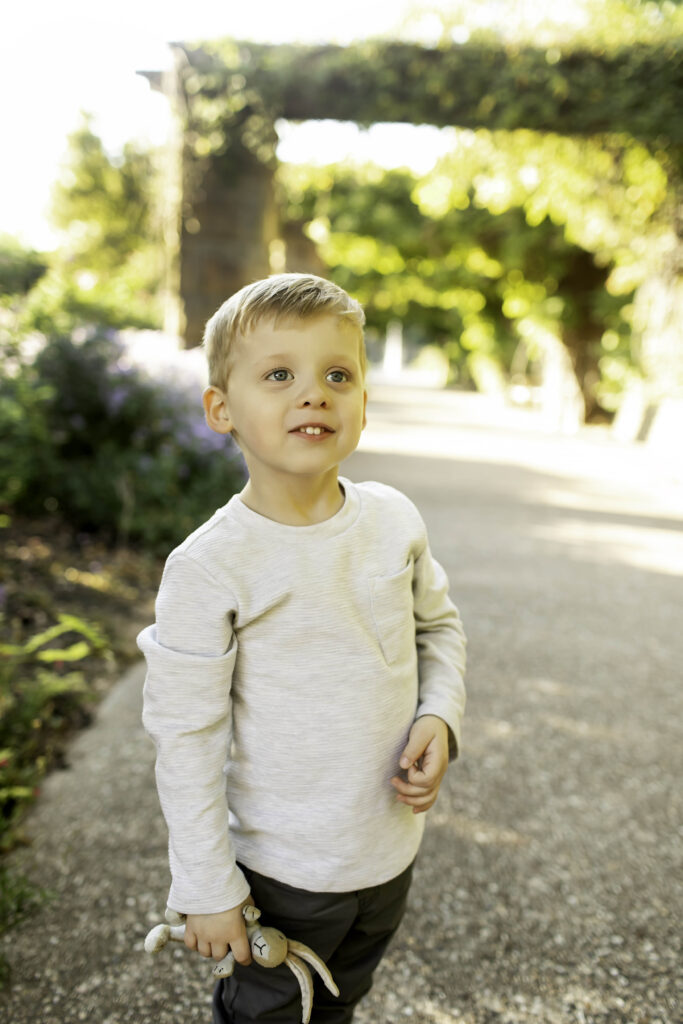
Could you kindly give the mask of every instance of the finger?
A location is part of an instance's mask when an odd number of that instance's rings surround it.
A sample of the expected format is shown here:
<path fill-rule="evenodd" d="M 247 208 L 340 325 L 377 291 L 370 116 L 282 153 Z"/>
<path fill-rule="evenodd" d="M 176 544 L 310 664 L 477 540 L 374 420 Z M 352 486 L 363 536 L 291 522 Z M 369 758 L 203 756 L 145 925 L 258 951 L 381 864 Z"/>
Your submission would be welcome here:
<path fill-rule="evenodd" d="M 422 793 L 418 795 L 397 795 L 397 800 L 411 806 L 426 806 L 427 804 L 432 803 L 436 800 L 437 792 L 432 790 L 427 793 Z"/>
<path fill-rule="evenodd" d="M 396 790 L 397 798 L 404 800 L 409 800 L 422 799 L 427 797 L 434 792 L 434 788 L 432 787 L 428 789 L 407 788 L 398 789 Z"/>
<path fill-rule="evenodd" d="M 407 770 L 413 766 L 420 763 L 424 753 L 424 748 L 422 744 L 410 746 L 400 755 L 399 765 L 401 769 Z"/>
<path fill-rule="evenodd" d="M 407 772 L 403 772 L 393 777 L 409 784 L 421 785 L 427 777 L 426 773 L 419 769 L 412 769 Z"/>
<path fill-rule="evenodd" d="M 421 814 L 427 812 L 434 804 L 437 801 L 434 799 L 427 805 L 423 807 L 413 807 L 412 812 L 414 814 Z"/>
<path fill-rule="evenodd" d="M 418 763 L 420 767 L 424 768 L 426 766 L 432 764 L 436 761 L 441 760 L 441 754 L 438 748 L 431 744 L 428 745 Z"/>
<path fill-rule="evenodd" d="M 397 792 L 397 799 L 412 806 L 419 804 L 419 806 L 431 800 L 435 800 L 438 793 L 439 787 L 432 787 L 428 789 L 422 789 L 407 793 L 403 793 Z"/>
<path fill-rule="evenodd" d="M 208 942 L 204 941 L 200 941 L 197 945 L 197 951 L 202 957 L 209 958 L 211 957 L 211 946 Z"/>
<path fill-rule="evenodd" d="M 417 780 L 410 780 L 407 785 L 411 790 L 413 795 L 424 795 L 428 792 L 437 791 L 441 784 L 443 776 L 429 777 L 424 776 Z"/>
<path fill-rule="evenodd" d="M 424 782 L 424 784 L 407 782 L 395 776 L 390 782 L 400 794 L 412 796 L 424 795 L 426 790 L 433 788 L 433 784 Z"/>
<path fill-rule="evenodd" d="M 407 799 L 404 801 L 406 805 L 411 807 L 413 813 L 423 813 L 431 808 L 436 801 L 437 796 L 434 794 L 423 800 L 413 800 Z"/>
<path fill-rule="evenodd" d="M 228 947 L 226 943 L 221 943 L 211 942 L 211 956 L 214 960 L 219 961 L 223 960 L 226 956 L 228 951 Z"/>
<path fill-rule="evenodd" d="M 241 936 L 230 942 L 230 948 L 237 962 L 245 966 L 249 965 L 252 961 L 250 945 L 245 930 Z"/>
<path fill-rule="evenodd" d="M 193 951 L 197 949 L 197 938 L 195 933 L 186 928 L 184 938 L 184 943 L 188 949 Z"/>
<path fill-rule="evenodd" d="M 408 781 L 415 785 L 425 787 L 431 787 L 440 785 L 446 771 L 445 767 L 438 764 L 427 765 L 422 771 L 408 772 Z"/>

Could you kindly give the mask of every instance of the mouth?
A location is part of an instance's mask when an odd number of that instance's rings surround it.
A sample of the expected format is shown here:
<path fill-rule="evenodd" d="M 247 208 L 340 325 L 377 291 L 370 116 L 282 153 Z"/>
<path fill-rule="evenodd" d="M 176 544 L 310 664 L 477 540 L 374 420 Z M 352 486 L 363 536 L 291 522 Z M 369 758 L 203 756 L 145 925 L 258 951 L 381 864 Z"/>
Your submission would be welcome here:
<path fill-rule="evenodd" d="M 301 434 L 307 436 L 320 436 L 326 434 L 331 434 L 335 431 L 323 424 L 307 424 L 296 428 L 289 432 L 293 434 Z"/>

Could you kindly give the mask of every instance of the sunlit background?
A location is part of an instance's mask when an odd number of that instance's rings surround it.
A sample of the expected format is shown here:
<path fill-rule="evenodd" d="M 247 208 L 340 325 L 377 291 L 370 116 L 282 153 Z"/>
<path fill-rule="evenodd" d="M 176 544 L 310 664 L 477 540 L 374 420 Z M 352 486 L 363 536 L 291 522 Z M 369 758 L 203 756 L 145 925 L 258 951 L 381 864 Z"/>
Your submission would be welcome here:
<path fill-rule="evenodd" d="M 421 72 L 427 47 L 445 47 L 465 91 L 463 51 L 474 61 L 470 127 L 279 120 L 274 127 L 256 86 L 256 145 L 243 145 L 245 75 L 210 96 L 202 70 L 183 64 L 201 111 L 184 136 L 201 169 L 213 157 L 232 184 L 265 142 L 268 188 L 248 206 L 247 228 L 267 210 L 258 273 L 289 266 L 292 253 L 348 289 L 367 309 L 370 395 L 368 426 L 344 473 L 396 485 L 418 503 L 467 625 L 471 653 L 466 745 L 451 794 L 434 809 L 415 904 L 423 932 L 405 931 L 359 1024 L 409 1019 L 435 1023 L 673 1020 L 681 938 L 673 894 L 680 849 L 676 800 L 680 791 L 680 577 L 683 570 L 683 387 L 680 82 L 683 4 L 660 0 L 392 0 L 241 0 L 4 0 L 0 19 L 0 848 L 32 863 L 38 886 L 58 896 L 26 923 L 38 890 L 0 872 L 0 990 L 14 961 L 16 1021 L 91 1019 L 99 1006 L 116 1022 L 178 1017 L 164 968 L 142 963 L 140 930 L 160 912 L 166 854 L 138 719 L 140 678 L 112 687 L 140 656 L 132 637 L 150 618 L 166 554 L 245 484 L 237 447 L 205 426 L 199 399 L 206 372 L 204 355 L 170 325 L 167 309 L 178 308 L 178 249 L 243 252 L 235 227 L 236 197 L 219 188 L 212 207 L 180 195 L 179 129 L 166 99 L 140 74 L 172 67 L 171 44 L 236 39 L 257 43 L 352 44 L 378 38 L 416 44 L 409 58 Z M 91 759 L 67 758 L 73 731 L 90 722 L 95 701 L 111 687 L 111 720 L 128 704 L 120 731 L 89 730 Z M 179 955 L 173 971 L 185 1007 L 209 998 L 203 965 L 191 983 Z M 582 109 L 586 73 L 591 84 L 585 105 L 599 115 L 584 133 L 569 130 L 563 96 Z M 480 55 L 487 45 L 503 71 L 491 88 Z M 37 803 L 47 817 L 25 818 L 49 773 L 58 786 Z M 238 259 L 210 266 L 218 291 Z M 79 939 L 64 943 L 65 922 L 77 922 Z M 389 81 L 396 68 L 378 43 Z M 63 956 L 35 957 L 53 943 Z M 444 92 L 438 73 L 427 100 Z M 618 51 L 617 78 L 606 57 Z"/>
<path fill-rule="evenodd" d="M 471 32 L 484 27 L 506 38 L 523 37 L 552 42 L 587 30 L 595 16 L 595 0 L 563 0 L 562 4 L 548 5 L 529 0 L 485 0 L 475 3 L 395 1 L 387 5 L 354 0 L 338 5 L 302 0 L 282 4 L 259 0 L 247 4 L 168 0 L 120 0 L 114 5 L 90 3 L 86 0 L 38 0 L 24 4 L 5 4 L 0 15 L 0 81 L 3 133 L 10 153 L 0 163 L 0 232 L 10 233 L 38 248 L 51 248 L 58 241 L 49 223 L 50 190 L 65 154 L 67 134 L 77 127 L 80 110 L 94 114 L 94 129 L 110 152 L 117 153 L 126 141 L 133 140 L 159 145 L 167 138 L 170 114 L 167 101 L 135 73 L 170 66 L 169 42 L 228 37 L 258 42 L 348 42 L 380 34 L 435 44 L 444 34 L 443 14 L 456 20 L 448 35 L 455 43 L 467 43 Z M 378 126 L 364 132 L 352 124 L 303 125 L 297 128 L 283 126 L 279 157 L 286 161 L 334 162 L 347 158 L 372 160 L 385 166 L 409 166 L 422 172 L 453 145 L 451 134 L 428 126 L 418 130 L 395 125 Z"/>
<path fill-rule="evenodd" d="M 422 415 L 436 429 L 437 452 L 450 444 L 441 428 L 448 419 L 576 437 L 587 424 L 619 442 L 647 441 L 658 452 L 677 453 L 683 425 L 680 247 L 675 211 L 681 199 L 675 70 L 683 37 L 683 6 L 660 0 L 569 0 L 552 6 L 530 0 L 401 0 L 391 5 L 122 1 L 114 6 L 70 0 L 4 7 L 0 21 L 0 93 L 3 104 L 4 158 L 0 162 L 0 330 L 11 398 L 5 406 L 7 424 L 20 420 L 40 438 L 44 416 L 57 417 L 47 434 L 57 439 L 53 459 L 35 454 L 5 472 L 10 501 L 89 518 L 96 505 L 82 480 L 80 495 L 63 494 L 42 463 L 52 464 L 71 443 L 88 444 L 93 466 L 100 457 L 95 430 L 79 408 L 91 374 L 108 380 L 102 410 L 88 412 L 98 422 L 127 406 L 123 397 L 133 365 L 176 388 L 205 374 L 199 341 L 205 321 L 227 293 L 251 276 L 244 253 L 253 245 L 258 273 L 296 268 L 328 275 L 364 304 L 374 416 L 362 442 L 379 450 L 415 450 L 417 432 L 401 432 L 400 418 L 391 412 L 400 396 L 404 408 L 412 388 L 444 392 Z M 344 117 L 369 97 L 364 126 L 351 120 L 273 120 L 258 84 L 259 64 L 230 42 L 348 46 L 338 56 L 349 83 Z M 171 427 L 162 413 L 153 439 L 134 423 L 121 431 L 123 465 L 113 509 L 138 500 L 142 479 L 130 460 L 155 460 Z M 392 99 L 395 52 L 409 53 L 411 74 L 440 64 L 419 63 L 441 48 L 461 77 L 450 81 L 443 70 L 425 85 L 426 107 Z M 187 180 L 180 196 L 180 130 L 184 130 L 186 166 L 219 168 L 218 180 L 240 180 L 239 200 L 227 188 L 213 195 L 201 214 Z M 190 119 L 183 129 L 166 96 L 149 84 L 175 67 Z M 193 44 L 207 45 L 222 84 L 214 96 L 205 70 L 192 63 Z M 443 99 L 466 97 L 461 109 L 449 106 L 438 124 L 400 123 L 430 118 Z M 141 452 L 124 451 L 128 428 L 152 447 Z M 73 409 L 43 397 L 67 384 Z M 286 56 L 276 83 L 283 92 L 296 63 Z M 589 127 L 570 120 L 586 92 Z M 247 201 L 252 212 L 239 231 L 236 205 Z M 255 194 L 253 182 L 266 167 L 265 192 Z M 374 123 L 376 98 L 390 123 Z M 647 59 L 662 81 L 651 91 Z M 230 225 L 230 239 L 215 230 L 217 219 Z M 368 83 L 362 96 L 352 91 L 355 78 Z M 137 497 L 122 480 L 136 474 Z M 379 78 L 359 78 L 368 66 Z"/>

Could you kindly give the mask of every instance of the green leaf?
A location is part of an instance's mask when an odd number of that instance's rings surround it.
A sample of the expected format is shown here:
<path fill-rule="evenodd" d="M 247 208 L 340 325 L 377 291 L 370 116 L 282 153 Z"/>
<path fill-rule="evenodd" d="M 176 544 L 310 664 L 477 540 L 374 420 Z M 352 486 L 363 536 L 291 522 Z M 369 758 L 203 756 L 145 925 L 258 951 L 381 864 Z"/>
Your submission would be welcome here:
<path fill-rule="evenodd" d="M 34 797 L 34 788 L 26 786 L 12 786 L 0 788 L 0 802 L 9 799 L 26 799 Z"/>
<path fill-rule="evenodd" d="M 67 662 L 81 660 L 89 655 L 92 649 L 90 645 L 85 641 L 80 641 L 67 648 L 61 649 L 51 649 L 44 651 L 39 651 L 36 656 L 38 661 L 51 663 L 64 661 Z"/>

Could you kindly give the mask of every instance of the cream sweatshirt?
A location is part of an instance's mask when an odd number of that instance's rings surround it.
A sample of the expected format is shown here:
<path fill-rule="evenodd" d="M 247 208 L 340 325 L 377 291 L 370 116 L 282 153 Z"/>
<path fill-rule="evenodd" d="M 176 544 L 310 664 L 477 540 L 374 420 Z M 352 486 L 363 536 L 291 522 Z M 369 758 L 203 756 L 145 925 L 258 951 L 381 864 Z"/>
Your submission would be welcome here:
<path fill-rule="evenodd" d="M 141 632 L 137 641 L 147 660 L 143 721 L 157 748 L 156 777 L 161 806 L 168 826 L 171 875 L 169 906 L 183 913 L 211 913 L 233 908 L 250 890 L 236 861 L 284 883 L 311 891 L 349 891 L 379 884 L 399 874 L 416 856 L 426 819 L 396 800 L 391 780 L 415 717 L 439 715 L 449 726 L 452 758 L 457 754 L 464 703 L 465 638 L 457 610 L 448 598 L 446 574 L 430 554 L 425 526 L 413 503 L 397 490 L 375 482 L 355 484 L 341 477 L 346 500 L 336 516 L 312 526 L 287 526 L 258 515 L 236 495 L 172 552 L 166 564 L 156 604 L 156 623 Z"/>

